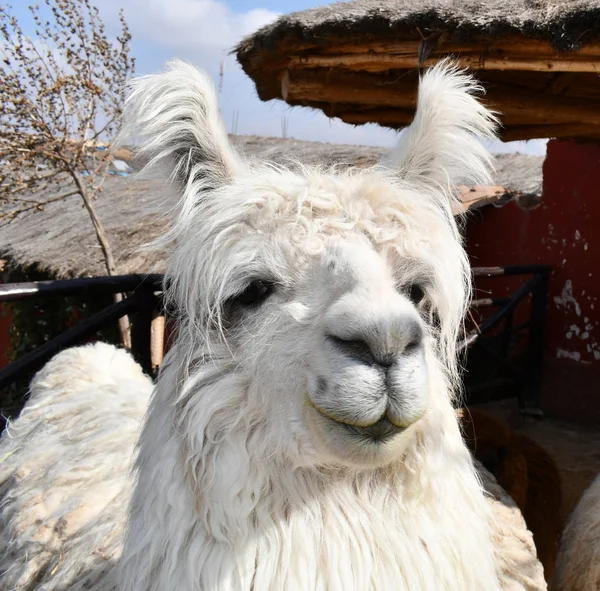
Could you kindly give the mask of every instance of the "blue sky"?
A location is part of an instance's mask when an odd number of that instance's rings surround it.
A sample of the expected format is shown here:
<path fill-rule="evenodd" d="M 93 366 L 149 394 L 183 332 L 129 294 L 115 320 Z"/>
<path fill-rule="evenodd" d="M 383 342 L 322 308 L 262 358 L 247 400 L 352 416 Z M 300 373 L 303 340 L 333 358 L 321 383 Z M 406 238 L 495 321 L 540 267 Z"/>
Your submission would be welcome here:
<path fill-rule="evenodd" d="M 261 26 L 273 21 L 280 14 L 322 5 L 326 0 L 137 0 L 95 0 L 100 8 L 109 33 L 116 30 L 118 10 L 123 8 L 133 36 L 133 53 L 137 60 L 137 73 L 144 74 L 159 71 L 167 60 L 178 57 L 205 69 L 217 80 L 220 62 L 224 60 L 225 72 L 221 100 L 222 115 L 230 132 L 235 114 L 238 118 L 237 133 L 281 136 L 283 117 L 287 120 L 288 136 L 300 139 L 342 143 L 390 146 L 395 142 L 396 132 L 373 125 L 353 127 L 309 109 L 296 107 L 291 108 L 281 101 L 261 102 L 257 97 L 254 86 L 228 53 L 237 42 Z M 537 140 L 503 145 L 499 143 L 492 146 L 493 151 L 517 151 L 540 154 L 545 153 L 545 142 Z M 26 16 L 26 0 L 16 0 L 13 11 L 19 19 Z"/>

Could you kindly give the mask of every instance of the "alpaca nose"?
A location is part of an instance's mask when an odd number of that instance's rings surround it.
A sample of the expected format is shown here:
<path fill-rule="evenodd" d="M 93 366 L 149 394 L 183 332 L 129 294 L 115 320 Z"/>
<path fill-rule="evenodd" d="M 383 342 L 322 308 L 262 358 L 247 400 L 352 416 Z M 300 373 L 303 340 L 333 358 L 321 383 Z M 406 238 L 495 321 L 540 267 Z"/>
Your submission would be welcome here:
<path fill-rule="evenodd" d="M 342 325 L 337 330 L 332 326 L 327 333 L 328 340 L 343 354 L 370 365 L 378 365 L 387 369 L 400 357 L 411 353 L 419 349 L 423 345 L 424 333 L 421 323 L 411 314 L 400 312 L 392 316 L 369 321 Z"/>

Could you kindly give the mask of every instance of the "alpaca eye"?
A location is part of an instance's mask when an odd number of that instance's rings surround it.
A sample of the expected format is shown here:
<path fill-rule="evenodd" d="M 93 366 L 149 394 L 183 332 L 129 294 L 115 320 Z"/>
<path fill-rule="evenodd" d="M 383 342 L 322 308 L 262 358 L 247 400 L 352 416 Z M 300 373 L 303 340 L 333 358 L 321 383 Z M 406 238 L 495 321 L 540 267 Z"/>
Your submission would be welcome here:
<path fill-rule="evenodd" d="M 420 304 L 425 297 L 425 291 L 422 285 L 416 283 L 410 285 L 406 287 L 406 294 L 408 298 L 412 301 L 414 305 Z"/>
<path fill-rule="evenodd" d="M 261 280 L 253 280 L 246 288 L 243 292 L 236 297 L 234 301 L 243 306 L 254 306 L 259 304 L 266 300 L 270 296 L 274 289 L 273 283 Z"/>

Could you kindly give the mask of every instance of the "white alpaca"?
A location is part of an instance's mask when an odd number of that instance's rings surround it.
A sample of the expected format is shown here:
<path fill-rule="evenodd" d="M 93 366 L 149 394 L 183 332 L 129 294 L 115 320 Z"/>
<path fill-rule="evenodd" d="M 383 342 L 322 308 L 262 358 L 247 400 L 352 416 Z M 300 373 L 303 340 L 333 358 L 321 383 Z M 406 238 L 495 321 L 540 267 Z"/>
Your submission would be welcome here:
<path fill-rule="evenodd" d="M 29 399 L 19 419 L 8 426 L 0 442 L 0 589 L 90 589 L 99 580 L 104 581 L 103 589 L 111 589 L 116 561 L 120 554 L 131 486 L 129 472 L 141 421 L 146 410 L 152 389 L 151 381 L 127 353 L 103 343 L 67 350 L 54 357 L 34 378 Z"/>
<path fill-rule="evenodd" d="M 552 591 L 600 591 L 600 474 L 583 495 L 569 519 L 564 531 L 551 587 Z"/>
<path fill-rule="evenodd" d="M 295 172 L 246 162 L 233 151 L 219 119 L 215 95 L 209 80 L 191 67 L 176 61 L 166 73 L 138 79 L 128 102 L 136 136 L 144 140 L 141 151 L 152 163 L 167 162 L 182 190 L 175 223 L 165 243 L 171 241 L 168 297 L 178 316 L 177 340 L 164 362 L 140 438 L 135 485 L 117 579 L 121 590 L 286 591 L 328 590 L 467 591 L 543 588 L 541 567 L 528 547 L 532 542 L 521 521 L 497 527 L 460 434 L 452 402 L 457 380 L 456 344 L 468 296 L 469 268 L 450 206 L 454 185 L 487 181 L 488 154 L 474 136 L 493 137 L 494 119 L 471 95 L 477 88 L 471 79 L 444 64 L 429 71 L 421 82 L 416 119 L 389 160 L 372 169 L 343 173 L 298 167 Z M 113 588 L 114 570 L 96 587 Z M 52 575 L 42 574 L 43 582 L 53 589 Z"/>

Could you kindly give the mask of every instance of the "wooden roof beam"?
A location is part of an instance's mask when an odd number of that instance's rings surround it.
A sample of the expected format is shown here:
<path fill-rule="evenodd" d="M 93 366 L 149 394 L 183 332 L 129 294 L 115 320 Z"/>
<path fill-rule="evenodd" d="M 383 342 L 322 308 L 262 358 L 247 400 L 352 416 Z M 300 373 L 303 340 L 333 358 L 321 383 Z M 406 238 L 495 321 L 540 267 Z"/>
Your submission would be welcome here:
<path fill-rule="evenodd" d="M 429 44 L 432 50 L 431 55 L 452 54 L 483 54 L 492 57 L 501 57 L 505 55 L 527 57 L 551 56 L 553 58 L 573 59 L 584 58 L 598 58 L 600 54 L 600 43 L 590 43 L 581 47 L 575 52 L 558 52 L 549 42 L 521 37 L 508 37 L 486 42 L 457 42 L 450 40 L 445 41 L 442 36 L 432 41 L 419 38 L 381 41 L 371 40 L 365 42 L 364 37 L 351 41 L 319 46 L 314 44 L 305 46 L 301 44 L 295 46 L 295 56 L 302 57 L 303 53 L 314 56 L 320 55 L 383 54 L 398 54 L 408 56 L 419 55 L 424 44 Z"/>
<path fill-rule="evenodd" d="M 459 66 L 473 70 L 523 71 L 538 72 L 553 72 L 600 73 L 600 57 L 589 59 L 580 58 L 566 59 L 558 59 L 547 56 L 542 56 L 538 58 L 518 58 L 506 57 L 498 58 L 481 55 L 461 55 L 452 57 Z M 349 55 L 322 55 L 292 58 L 287 67 L 294 69 L 325 68 L 342 68 L 350 70 L 372 72 L 406 69 L 416 69 L 435 65 L 442 56 L 432 57 L 421 63 L 417 55 L 411 56 L 406 56 L 394 54 L 353 54 Z"/>
<path fill-rule="evenodd" d="M 500 130 L 500 136 L 503 141 L 527 140 L 537 138 L 567 137 L 580 138 L 600 138 L 600 125 L 594 126 L 577 122 L 571 122 L 557 125 L 548 124 L 512 126 L 505 130 Z M 384 126 L 397 129 L 409 125 L 412 120 L 412 114 L 392 109 L 379 109 L 359 112 L 353 111 L 340 112 L 335 115 L 345 122 L 354 125 L 376 122 Z"/>
<path fill-rule="evenodd" d="M 408 40 L 389 43 L 370 44 L 352 43 L 321 50 L 312 48 L 310 56 L 300 53 L 289 57 L 288 69 L 338 68 L 357 71 L 378 72 L 399 69 L 412 69 L 431 66 L 444 57 L 451 56 L 462 66 L 475 70 L 600 73 L 600 44 L 587 45 L 576 53 L 559 53 L 547 42 L 504 39 L 496 43 L 482 44 L 464 44 L 433 42 L 424 62 L 419 61 L 424 45 L 422 40 Z"/>
<path fill-rule="evenodd" d="M 358 77 L 340 80 L 340 77 L 333 77 L 324 72 L 300 72 L 286 70 L 281 80 L 281 91 L 283 100 L 290 103 L 338 103 L 397 107 L 412 109 L 416 107 L 417 88 L 413 80 L 399 81 L 393 84 L 388 84 L 383 80 L 378 84 L 376 79 L 363 81 Z"/>
<path fill-rule="evenodd" d="M 404 123 L 416 107 L 416 88 L 412 80 L 400 77 L 391 84 L 388 78 L 360 74 L 346 76 L 320 69 L 314 72 L 288 70 L 284 73 L 281 83 L 281 90 L 284 100 L 291 104 L 309 106 L 322 109 L 330 116 L 338 116 L 347 121 L 344 115 L 353 118 L 351 111 L 356 112 L 358 122 L 368 122 L 368 116 L 375 116 L 371 121 L 377 122 L 398 120 Z M 576 123 L 600 126 L 600 112 L 595 101 L 572 98 L 505 86 L 494 86 L 485 96 L 485 103 L 500 112 L 502 122 L 505 126 L 524 125 L 530 126 L 543 125 L 559 125 Z M 379 115 L 385 110 L 385 120 Z"/>
<path fill-rule="evenodd" d="M 554 125 L 532 125 L 514 126 L 504 131 L 501 135 L 502 141 L 510 141 L 527 140 L 535 138 L 551 138 L 555 137 L 562 138 L 579 138 L 600 139 L 600 125 L 592 126 L 575 122 L 562 124 Z"/>

